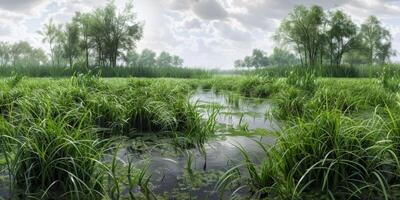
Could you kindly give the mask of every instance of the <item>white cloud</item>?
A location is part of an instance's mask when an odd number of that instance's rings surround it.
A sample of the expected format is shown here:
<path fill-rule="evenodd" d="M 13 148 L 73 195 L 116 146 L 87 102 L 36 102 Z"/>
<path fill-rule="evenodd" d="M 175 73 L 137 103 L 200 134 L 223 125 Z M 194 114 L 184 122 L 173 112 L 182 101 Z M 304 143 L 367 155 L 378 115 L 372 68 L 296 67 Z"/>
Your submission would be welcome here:
<path fill-rule="evenodd" d="M 372 14 L 377 16 L 382 20 L 383 24 L 393 32 L 393 46 L 400 50 L 400 1 L 396 0 L 339 0 L 333 1 L 321 0 L 317 1 L 313 0 L 191 0 L 136 0 L 135 2 L 138 19 L 145 22 L 144 37 L 138 44 L 138 51 L 149 47 L 157 52 L 166 51 L 179 55 L 185 59 L 187 65 L 205 67 L 222 67 L 227 68 L 232 67 L 234 60 L 250 54 L 253 48 L 260 48 L 270 53 L 274 45 L 271 37 L 282 19 L 297 5 L 302 4 L 308 6 L 317 4 L 329 9 L 341 9 L 350 14 L 357 23 L 361 23 L 367 16 Z M 108 0 L 0 0 L 0 40 L 10 41 L 27 40 L 36 46 L 47 48 L 47 45 L 41 43 L 40 38 L 35 32 L 52 17 L 57 23 L 63 23 L 71 19 L 76 11 L 85 12 L 104 5 Z M 121 7 L 125 4 L 126 0 L 116 0 L 116 4 Z"/>

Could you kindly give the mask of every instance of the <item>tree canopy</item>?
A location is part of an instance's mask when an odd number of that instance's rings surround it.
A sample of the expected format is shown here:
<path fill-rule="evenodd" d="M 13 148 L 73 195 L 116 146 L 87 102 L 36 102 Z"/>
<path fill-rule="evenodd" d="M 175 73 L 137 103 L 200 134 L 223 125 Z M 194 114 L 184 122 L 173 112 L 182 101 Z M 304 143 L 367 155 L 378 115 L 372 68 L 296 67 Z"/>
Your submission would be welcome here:
<path fill-rule="evenodd" d="M 329 11 L 325 11 L 319 6 L 313 6 L 309 8 L 302 6 L 297 6 L 282 22 L 274 37 L 278 44 L 285 45 L 296 52 L 303 66 L 327 65 L 339 67 L 344 62 L 343 60 L 354 63 L 360 63 L 349 60 L 350 55 L 364 56 L 368 61 L 369 64 L 381 64 L 389 62 L 391 56 L 395 54 L 392 49 L 390 32 L 382 26 L 380 21 L 374 16 L 368 17 L 366 21 L 360 26 L 354 23 L 349 15 L 339 10 Z"/>

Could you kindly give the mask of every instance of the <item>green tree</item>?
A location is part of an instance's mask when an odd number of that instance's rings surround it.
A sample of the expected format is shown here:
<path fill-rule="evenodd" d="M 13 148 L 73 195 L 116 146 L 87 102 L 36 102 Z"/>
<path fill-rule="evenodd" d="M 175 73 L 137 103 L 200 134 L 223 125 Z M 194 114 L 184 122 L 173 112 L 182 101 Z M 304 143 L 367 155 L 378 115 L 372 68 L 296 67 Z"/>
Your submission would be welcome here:
<path fill-rule="evenodd" d="M 269 61 L 272 66 L 291 66 L 299 64 L 299 62 L 295 55 L 292 53 L 284 49 L 279 48 L 275 47 L 277 48 L 274 48 L 273 52 L 269 57 Z"/>
<path fill-rule="evenodd" d="M 55 58 L 54 60 L 55 54 L 56 49 L 55 51 L 54 43 L 55 43 L 59 33 L 58 32 L 58 28 L 56 24 L 54 24 L 53 19 L 49 19 L 51 20 L 46 24 L 44 24 L 43 31 L 40 31 L 38 32 L 43 38 L 42 42 L 44 43 L 48 43 L 49 45 L 50 51 L 50 55 L 52 62 L 53 67 L 55 63 Z"/>
<path fill-rule="evenodd" d="M 162 67 L 169 67 L 173 65 L 172 62 L 172 57 L 169 53 L 165 52 L 161 52 L 157 59 L 157 66 Z"/>
<path fill-rule="evenodd" d="M 251 67 L 257 68 L 266 67 L 268 64 L 268 58 L 267 54 L 263 51 L 259 49 L 254 49 L 252 53 L 251 62 Z"/>
<path fill-rule="evenodd" d="M 142 67 L 152 67 L 156 66 L 156 53 L 148 49 L 144 49 L 141 54 L 139 58 L 138 59 L 137 64 Z"/>
<path fill-rule="evenodd" d="M 275 39 L 280 42 L 291 45 L 298 53 L 303 64 L 307 66 L 312 66 L 316 65 L 321 54 L 322 49 L 324 40 L 324 36 L 325 14 L 323 10 L 320 6 L 313 6 L 309 9 L 304 6 L 297 6 L 281 24 L 275 36 Z"/>
<path fill-rule="evenodd" d="M 80 41 L 79 36 L 80 38 L 80 32 L 78 24 L 74 22 L 71 23 L 67 24 L 66 23 L 64 34 L 65 38 L 66 39 L 61 42 L 63 42 L 63 46 L 65 57 L 69 60 L 69 64 L 71 68 L 73 65 L 74 59 L 78 57 L 80 53 L 80 50 L 79 45 Z"/>
<path fill-rule="evenodd" d="M 136 22 L 136 15 L 133 10 L 133 1 L 128 1 L 123 11 L 119 13 L 113 1 L 112 1 L 103 8 L 97 8 L 87 21 L 89 22 L 89 28 L 88 32 L 94 45 L 97 50 L 98 60 L 98 65 L 109 65 L 115 68 L 118 58 L 124 53 L 135 48 L 136 43 L 142 36 L 142 25 L 138 22 Z"/>
<path fill-rule="evenodd" d="M 80 36 L 79 41 L 79 47 L 82 53 L 83 51 L 84 53 L 84 57 L 86 68 L 88 69 L 90 65 L 89 60 L 89 52 L 91 47 L 90 32 L 91 19 L 91 15 L 87 13 L 84 13 L 76 12 L 74 17 L 73 18 L 73 23 L 74 23 L 78 26 L 80 34 L 78 35 Z"/>
<path fill-rule="evenodd" d="M 254 49 L 251 56 L 247 56 L 243 59 L 245 60 L 236 60 L 234 64 L 236 68 L 257 68 L 266 67 L 269 63 L 267 54 L 263 51 L 259 49 Z"/>
<path fill-rule="evenodd" d="M 389 31 L 382 26 L 380 21 L 374 16 L 370 16 L 361 26 L 360 36 L 363 47 L 368 58 L 369 64 L 379 63 L 385 63 L 393 55 L 393 51 L 391 49 L 391 35 Z"/>
<path fill-rule="evenodd" d="M 177 67 L 183 67 L 184 60 L 178 56 L 174 55 L 176 56 L 172 56 L 172 66 Z"/>
<path fill-rule="evenodd" d="M 139 54 L 134 51 L 128 51 L 128 53 L 124 56 L 124 60 L 127 66 L 136 67 L 138 66 L 138 62 L 140 57 L 140 54 Z"/>
<path fill-rule="evenodd" d="M 330 12 L 330 17 L 328 21 L 328 27 L 327 33 L 329 48 L 329 52 L 330 62 L 331 66 L 335 65 L 335 66 L 339 67 L 342 62 L 343 55 L 348 52 L 352 50 L 355 46 L 357 42 L 357 24 L 353 23 L 350 17 L 341 11 L 336 11 L 331 13 Z"/>
<path fill-rule="evenodd" d="M 0 67 L 3 67 L 8 65 L 10 61 L 10 45 L 8 43 L 4 42 L 0 42 Z"/>

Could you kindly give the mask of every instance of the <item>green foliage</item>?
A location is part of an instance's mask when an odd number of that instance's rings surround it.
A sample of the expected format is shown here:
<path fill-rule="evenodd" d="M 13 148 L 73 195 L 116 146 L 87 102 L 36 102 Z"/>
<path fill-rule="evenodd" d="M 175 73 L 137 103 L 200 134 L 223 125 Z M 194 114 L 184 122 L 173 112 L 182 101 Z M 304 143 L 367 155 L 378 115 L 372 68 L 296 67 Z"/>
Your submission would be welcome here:
<path fill-rule="evenodd" d="M 396 92 L 400 89 L 400 76 L 395 67 L 391 66 L 384 66 L 383 71 L 380 75 L 379 80 L 379 81 L 385 89 L 386 88 L 391 91 Z"/>
<path fill-rule="evenodd" d="M 310 71 L 314 71 L 314 74 L 319 77 L 336 77 L 359 78 L 378 78 L 382 75 L 386 65 L 381 66 L 367 65 L 356 65 L 352 66 L 344 65 L 340 65 L 342 66 L 331 68 L 333 67 L 325 66 L 310 67 L 294 66 L 272 67 L 254 70 L 254 71 L 247 72 L 247 74 L 260 76 L 267 77 L 287 77 L 291 71 Z M 400 69 L 399 65 L 394 64 L 390 65 L 390 71 L 395 74 L 400 73 Z"/>
<path fill-rule="evenodd" d="M 7 169 L 1 173 L 8 175 L 10 194 L 14 200 L 20 198 L 52 199 L 56 198 L 67 199 L 124 199 L 127 195 L 132 199 L 154 199 L 149 184 L 149 177 L 144 170 L 137 170 L 131 160 L 128 165 L 120 163 L 118 155 L 117 143 L 109 138 L 114 138 L 119 136 L 134 137 L 138 135 L 148 135 L 165 134 L 174 138 L 183 138 L 187 147 L 200 146 L 215 133 L 217 110 L 212 111 L 209 116 L 201 116 L 197 105 L 189 102 L 190 87 L 185 80 L 161 79 L 155 80 L 149 79 L 105 80 L 89 73 L 77 75 L 69 79 L 54 80 L 46 79 L 24 79 L 18 83 L 18 87 L 9 87 L 5 84 L 0 90 L 1 109 L 0 126 L 0 146 L 1 158 L 5 158 L 5 163 L 1 163 L 2 169 Z M 124 193 L 125 188 L 129 193 Z"/>
<path fill-rule="evenodd" d="M 393 125 L 387 128 L 392 122 L 385 122 L 377 116 L 369 120 L 358 121 L 344 116 L 339 112 L 328 111 L 319 113 L 310 121 L 299 120 L 293 127 L 285 129 L 275 145 L 269 149 L 264 147 L 266 154 L 263 162 L 259 164 L 249 158 L 249 154 L 241 149 L 244 156 L 244 163 L 246 174 L 242 175 L 239 170 L 241 166 L 234 167 L 229 170 L 221 178 L 216 188 L 223 192 L 229 187 L 238 187 L 236 192 L 247 187 L 252 191 L 251 198 L 261 199 L 278 197 L 282 199 L 303 199 L 307 198 L 316 199 L 326 199 L 376 198 L 389 199 L 397 197 L 395 183 L 398 178 L 399 165 L 394 140 L 385 138 L 396 130 Z"/>
<path fill-rule="evenodd" d="M 210 76 L 210 73 L 208 71 L 200 69 L 195 69 L 180 67 L 148 67 L 140 66 L 124 67 L 119 67 L 112 68 L 106 67 L 102 67 L 90 68 L 91 74 L 97 74 L 102 77 L 140 77 L 155 78 L 160 77 L 183 78 L 205 78 Z M 72 68 L 68 67 L 61 67 L 43 66 L 38 65 L 36 66 L 27 66 L 5 67 L 0 67 L 0 72 L 1 76 L 6 77 L 12 76 L 14 72 L 21 75 L 29 77 L 70 77 L 76 74 L 85 74 L 89 72 L 88 68 L 82 67 L 76 67 Z"/>
<path fill-rule="evenodd" d="M 374 16 L 370 16 L 359 28 L 351 19 L 349 15 L 340 10 L 325 12 L 321 6 L 314 5 L 310 7 L 296 6 L 282 22 L 276 33 L 275 38 L 279 45 L 287 45 L 296 52 L 300 59 L 301 65 L 311 67 L 328 65 L 333 68 L 339 68 L 343 63 L 343 57 L 349 65 L 360 64 L 384 64 L 390 62 L 390 57 L 394 55 L 392 48 L 390 32 L 382 26 L 380 21 Z"/>
<path fill-rule="evenodd" d="M 291 71 L 287 77 L 286 82 L 289 85 L 291 85 L 304 90 L 306 91 L 310 91 L 310 92 L 314 91 L 316 79 L 315 75 L 313 71 L 302 70 L 298 70 L 296 71 Z"/>

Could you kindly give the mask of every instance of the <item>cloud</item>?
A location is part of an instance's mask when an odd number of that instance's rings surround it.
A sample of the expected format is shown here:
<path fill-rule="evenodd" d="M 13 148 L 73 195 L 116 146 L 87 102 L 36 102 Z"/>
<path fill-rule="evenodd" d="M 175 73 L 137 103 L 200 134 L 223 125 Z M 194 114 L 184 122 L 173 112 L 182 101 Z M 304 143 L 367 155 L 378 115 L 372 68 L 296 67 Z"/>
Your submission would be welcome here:
<path fill-rule="evenodd" d="M 0 0 L 0 8 L 6 10 L 18 12 L 25 11 L 25 12 L 30 10 L 39 5 L 46 2 L 48 0 Z"/>
<path fill-rule="evenodd" d="M 228 12 L 222 7 L 220 3 L 215 0 L 197 0 L 192 3 L 192 8 L 194 13 L 201 18 L 207 20 L 219 20 L 224 19 L 228 17 Z"/>
<path fill-rule="evenodd" d="M 297 5 L 303 5 L 308 6 L 316 4 L 320 5 L 327 9 L 340 9 L 350 14 L 355 22 L 360 23 L 369 15 L 376 15 L 393 34 L 393 47 L 400 50 L 400 0 L 337 0 L 333 1 L 323 0 L 139 0 L 134 2 L 139 21 L 145 21 L 144 37 L 138 44 L 138 52 L 147 47 L 157 52 L 166 51 L 179 55 L 185 59 L 185 63 L 190 66 L 201 66 L 230 68 L 235 60 L 251 53 L 252 49 L 257 48 L 270 52 L 274 46 L 271 36 L 279 25 L 281 20 Z M 58 23 L 69 21 L 76 11 L 85 12 L 105 5 L 108 0 L 0 0 L 0 40 L 9 41 L 27 40 L 38 47 L 48 48 L 46 44 L 41 43 L 41 38 L 35 32 L 52 17 Z M 116 0 L 117 7 L 123 7 L 127 0 Z M 399 56 L 394 60 L 400 60 Z"/>
<path fill-rule="evenodd" d="M 202 24 L 197 18 L 195 18 L 185 21 L 183 26 L 187 29 L 200 29 Z"/>
<path fill-rule="evenodd" d="M 223 22 L 215 22 L 214 25 L 215 28 L 219 31 L 222 36 L 223 37 L 231 40 L 237 42 L 247 42 L 252 40 L 252 35 L 248 32 L 242 29 L 239 29 L 238 26 L 235 26 L 231 23 Z"/>

